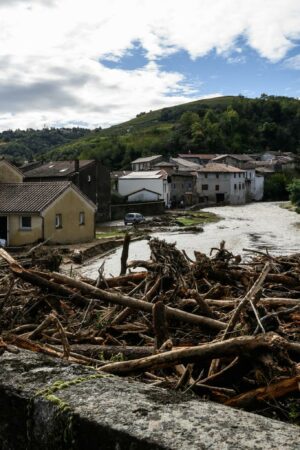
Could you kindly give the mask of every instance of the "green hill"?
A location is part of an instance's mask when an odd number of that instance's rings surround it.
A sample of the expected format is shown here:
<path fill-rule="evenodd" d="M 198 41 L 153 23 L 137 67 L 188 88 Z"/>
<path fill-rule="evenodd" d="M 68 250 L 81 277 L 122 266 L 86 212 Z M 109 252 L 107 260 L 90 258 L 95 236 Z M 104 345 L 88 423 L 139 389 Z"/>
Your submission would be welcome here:
<path fill-rule="evenodd" d="M 41 130 L 26 129 L 28 130 L 8 130 L 0 133 L 0 155 L 14 161 L 16 163 L 22 163 L 26 160 L 32 160 L 43 157 L 44 154 L 59 146 L 69 143 L 88 134 L 91 131 L 81 128 L 62 128 L 58 129 L 54 128 L 45 128 Z"/>
<path fill-rule="evenodd" d="M 292 98 L 261 95 L 260 99 L 251 99 L 231 96 L 200 100 L 154 111 L 140 113 L 133 119 L 103 130 L 95 130 L 83 137 L 66 145 L 58 147 L 46 156 L 51 159 L 70 159 L 76 157 L 83 159 L 97 158 L 112 169 L 125 169 L 130 167 L 129 162 L 137 157 L 154 154 L 161 154 L 166 157 L 187 151 L 209 153 L 248 153 L 269 150 L 291 151 L 295 153 L 300 152 L 300 100 Z"/>

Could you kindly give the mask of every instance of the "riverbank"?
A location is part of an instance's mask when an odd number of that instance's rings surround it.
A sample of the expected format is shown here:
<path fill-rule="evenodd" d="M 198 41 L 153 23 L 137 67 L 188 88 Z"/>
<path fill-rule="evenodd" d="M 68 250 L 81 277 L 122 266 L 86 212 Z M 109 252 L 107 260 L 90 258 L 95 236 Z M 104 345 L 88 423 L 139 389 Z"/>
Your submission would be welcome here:
<path fill-rule="evenodd" d="M 245 259 L 249 255 L 242 249 L 246 248 L 267 251 L 274 255 L 300 253 L 300 216 L 296 213 L 281 208 L 281 202 L 262 202 L 238 206 L 227 206 L 207 208 L 200 212 L 207 213 L 212 213 L 220 217 L 217 222 L 204 224 L 204 233 L 182 232 L 178 229 L 172 232 L 168 231 L 153 232 L 152 236 L 161 238 L 170 243 L 176 242 L 178 248 L 185 251 L 190 258 L 194 258 L 194 249 L 209 255 L 211 248 L 218 246 L 221 240 L 226 241 L 226 249 L 240 255 Z M 117 275 L 120 269 L 121 248 L 117 248 L 114 252 L 104 258 L 96 258 L 88 262 L 79 271 L 84 275 L 97 278 L 99 265 L 105 261 L 104 273 L 108 274 Z M 131 243 L 129 250 L 129 259 L 147 259 L 150 255 L 147 239 Z"/>

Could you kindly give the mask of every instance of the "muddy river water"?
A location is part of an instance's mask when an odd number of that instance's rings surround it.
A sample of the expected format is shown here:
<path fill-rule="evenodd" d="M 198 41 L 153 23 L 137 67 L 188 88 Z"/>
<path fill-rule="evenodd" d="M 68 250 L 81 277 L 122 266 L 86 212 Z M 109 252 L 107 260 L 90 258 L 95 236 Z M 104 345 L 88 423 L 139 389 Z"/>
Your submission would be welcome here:
<path fill-rule="evenodd" d="M 282 208 L 279 203 L 253 203 L 248 205 L 236 206 L 212 207 L 204 210 L 218 214 L 221 218 L 220 222 L 204 225 L 204 233 L 177 233 L 167 232 L 153 233 L 153 236 L 171 242 L 176 242 L 178 249 L 185 249 L 188 255 L 193 258 L 194 249 L 209 254 L 212 247 L 217 247 L 222 240 L 226 240 L 226 248 L 236 254 L 246 255 L 242 248 L 247 248 L 259 250 L 267 250 L 274 255 L 300 252 L 300 215 Z M 130 243 L 129 260 L 138 259 L 148 259 L 150 254 L 149 248 L 146 239 Z M 105 258 L 105 275 L 118 275 L 120 270 L 120 257 L 122 248 L 119 248 Z M 80 270 L 81 274 L 95 279 L 98 274 L 98 268 L 104 259 L 98 257 L 86 263 Z"/>

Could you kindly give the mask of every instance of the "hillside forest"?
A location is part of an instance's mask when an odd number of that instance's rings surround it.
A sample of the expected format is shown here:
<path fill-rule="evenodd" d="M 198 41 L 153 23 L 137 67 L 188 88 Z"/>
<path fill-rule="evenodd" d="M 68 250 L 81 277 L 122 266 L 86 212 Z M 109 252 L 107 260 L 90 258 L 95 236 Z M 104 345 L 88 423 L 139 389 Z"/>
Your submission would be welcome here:
<path fill-rule="evenodd" d="M 111 169 L 129 169 L 131 161 L 141 156 L 156 154 L 161 154 L 166 157 L 190 151 L 200 153 L 255 153 L 267 150 L 292 152 L 300 154 L 300 100 L 292 98 L 263 95 L 259 98 L 251 99 L 240 96 L 235 97 L 231 96 L 196 101 L 155 111 L 138 113 L 137 117 L 127 122 L 104 129 L 87 130 L 82 128 L 62 129 L 48 128 L 41 130 L 11 130 L 0 133 L 0 153 L 20 164 L 25 160 L 41 159 L 45 160 L 58 159 L 72 159 L 78 157 L 82 159 L 98 159 Z"/>

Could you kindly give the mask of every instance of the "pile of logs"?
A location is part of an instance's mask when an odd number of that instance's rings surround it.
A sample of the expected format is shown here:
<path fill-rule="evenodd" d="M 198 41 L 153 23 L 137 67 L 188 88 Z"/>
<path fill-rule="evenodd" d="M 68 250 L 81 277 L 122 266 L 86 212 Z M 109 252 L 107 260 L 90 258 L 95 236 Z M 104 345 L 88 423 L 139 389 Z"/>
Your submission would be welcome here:
<path fill-rule="evenodd" d="M 203 398 L 221 402 L 228 405 L 255 410 L 286 420 L 300 421 L 300 396 L 300 255 L 274 257 L 267 253 L 255 252 L 251 260 L 246 262 L 226 250 L 224 242 L 211 251 L 210 257 L 198 251 L 194 251 L 194 260 L 171 244 L 155 238 L 148 240 L 152 255 L 148 261 L 127 261 L 129 241 L 128 237 L 124 242 L 120 276 L 105 279 L 102 266 L 97 280 L 77 278 L 35 267 L 25 268 L 2 248 L 0 255 L 7 265 L 1 264 L 0 295 L 0 354 L 6 351 L 16 352 L 21 348 L 65 359 L 69 362 L 93 366 L 97 370 L 119 375 L 133 376 L 153 385 L 185 391 L 191 391 Z"/>

